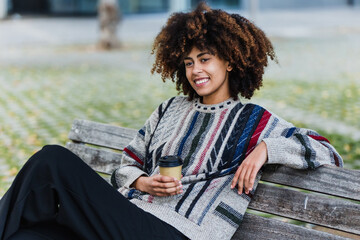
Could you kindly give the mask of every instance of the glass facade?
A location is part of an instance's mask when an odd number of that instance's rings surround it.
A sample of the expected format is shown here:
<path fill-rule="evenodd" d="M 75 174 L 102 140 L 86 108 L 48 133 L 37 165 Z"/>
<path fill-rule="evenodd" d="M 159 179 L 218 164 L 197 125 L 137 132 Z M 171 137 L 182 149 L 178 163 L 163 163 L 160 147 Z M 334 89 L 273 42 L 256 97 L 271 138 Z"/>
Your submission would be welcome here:
<path fill-rule="evenodd" d="M 8 8 L 10 13 L 31 14 L 50 14 L 81 15 L 95 15 L 97 12 L 97 7 L 99 0 L 24 0 L 8 0 Z M 124 13 L 134 13 L 167 12 L 169 9 L 169 4 L 170 0 L 117 0 L 121 10 Z"/>
<path fill-rule="evenodd" d="M 141 13 L 160 12 L 167 12 L 169 8 L 169 0 L 118 0 L 120 8 L 123 13 Z"/>
<path fill-rule="evenodd" d="M 96 15 L 97 11 L 97 7 L 99 0 L 0 0 L 1 1 L 7 1 L 7 8 L 9 13 L 31 14 L 45 14 L 54 15 L 59 14 L 74 15 Z M 121 12 L 126 14 L 131 13 L 151 13 L 188 10 L 195 7 L 201 0 L 117 0 L 120 7 Z M 279 9 L 313 7 L 335 6 L 356 5 L 360 5 L 360 0 L 257 0 L 259 9 Z M 206 1 L 211 7 L 215 8 L 243 10 L 248 10 L 250 7 L 250 0 L 208 0 Z"/>
<path fill-rule="evenodd" d="M 36 13 L 34 14 L 48 13 L 49 11 L 49 2 L 46 0 L 27 1 L 19 0 L 11 0 L 9 5 L 10 11 L 16 13 Z"/>
<path fill-rule="evenodd" d="M 212 7 L 215 8 L 219 8 L 224 9 L 231 8 L 240 9 L 242 5 L 242 0 L 207 0 L 209 1 L 205 1 Z M 202 1 L 203 0 L 191 0 L 191 7 L 194 8 L 198 3 Z"/>
<path fill-rule="evenodd" d="M 10 13 L 29 14 L 65 14 L 69 15 L 86 14 L 91 15 L 96 14 L 98 0 L 25 0 L 27 1 L 21 0 L 8 0 L 8 8 Z"/>
<path fill-rule="evenodd" d="M 98 0 L 48 0 L 50 3 L 50 11 L 51 13 L 64 14 L 95 14 L 97 8 Z"/>
<path fill-rule="evenodd" d="M 9 13 L 32 14 L 32 13 L 39 14 L 50 14 L 80 15 L 95 15 L 97 11 L 97 7 L 99 0 L 25 0 L 8 0 Z M 166 12 L 170 10 L 170 6 L 173 1 L 184 1 L 184 3 L 188 9 L 198 5 L 196 4 L 202 0 L 117 0 L 121 10 L 124 13 L 147 13 Z M 207 0 L 209 5 L 215 8 L 239 8 L 241 5 L 241 0 Z"/>

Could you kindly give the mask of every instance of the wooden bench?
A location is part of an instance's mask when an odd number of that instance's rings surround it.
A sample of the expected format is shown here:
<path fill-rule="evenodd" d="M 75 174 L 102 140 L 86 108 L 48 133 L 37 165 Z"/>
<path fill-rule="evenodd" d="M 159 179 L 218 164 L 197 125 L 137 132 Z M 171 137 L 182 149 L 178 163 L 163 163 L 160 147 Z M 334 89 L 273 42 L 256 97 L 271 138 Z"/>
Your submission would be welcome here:
<path fill-rule="evenodd" d="M 314 171 L 297 170 L 277 165 L 266 165 L 261 181 L 245 215 L 242 223 L 232 239 L 341 239 L 349 238 L 360 239 L 360 171 L 338 168 L 330 166 L 323 166 Z M 82 120 L 75 120 L 69 135 L 71 141 L 67 143 L 67 148 L 74 152 L 95 170 L 103 174 L 110 174 L 119 165 L 123 149 L 136 134 L 137 130 Z M 271 213 L 271 218 L 267 217 Z"/>

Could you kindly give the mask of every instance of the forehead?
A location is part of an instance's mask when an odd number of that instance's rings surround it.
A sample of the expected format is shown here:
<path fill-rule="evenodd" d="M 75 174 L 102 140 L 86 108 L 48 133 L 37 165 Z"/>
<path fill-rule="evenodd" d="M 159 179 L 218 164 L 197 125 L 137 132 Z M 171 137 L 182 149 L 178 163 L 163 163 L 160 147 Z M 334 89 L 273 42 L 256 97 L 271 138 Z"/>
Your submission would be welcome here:
<path fill-rule="evenodd" d="M 196 47 L 194 47 L 190 50 L 191 51 L 186 54 L 185 55 L 184 59 L 191 58 L 193 59 L 196 58 L 200 57 L 205 54 L 210 54 L 215 55 L 213 54 L 209 51 L 210 50 L 204 49 L 201 50 Z"/>
<path fill-rule="evenodd" d="M 187 54 L 186 55 L 186 56 L 190 56 L 195 57 L 199 54 L 203 52 L 206 52 L 206 50 L 203 50 L 203 51 L 197 48 L 198 47 L 193 47 L 189 53 Z"/>

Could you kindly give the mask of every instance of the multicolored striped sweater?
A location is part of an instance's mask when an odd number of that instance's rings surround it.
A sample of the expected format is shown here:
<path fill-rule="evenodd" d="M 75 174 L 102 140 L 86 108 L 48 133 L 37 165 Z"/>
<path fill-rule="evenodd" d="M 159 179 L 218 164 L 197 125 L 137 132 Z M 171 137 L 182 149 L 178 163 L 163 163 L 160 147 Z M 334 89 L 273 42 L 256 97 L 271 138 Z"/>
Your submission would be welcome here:
<path fill-rule="evenodd" d="M 139 207 L 163 220 L 176 228 L 191 239 L 230 239 L 239 225 L 254 192 L 261 173 L 257 174 L 257 181 L 251 193 L 239 195 L 236 189 L 231 189 L 230 184 L 236 170 L 246 156 L 262 141 L 266 143 L 268 154 L 267 164 L 281 164 L 300 169 L 313 169 L 324 164 L 330 164 L 342 166 L 342 159 L 326 139 L 313 131 L 296 127 L 259 106 L 252 104 L 245 104 L 231 99 L 216 105 L 202 105 L 199 100 L 189 101 L 184 97 L 175 97 L 164 102 L 153 113 L 134 139 L 124 151 L 121 166 L 113 173 L 113 184 L 118 187 L 120 192 Z M 182 173 L 183 193 L 174 196 L 164 197 L 156 197 L 129 187 L 139 176 L 159 174 L 158 159 L 167 155 L 179 155 L 184 161 Z"/>

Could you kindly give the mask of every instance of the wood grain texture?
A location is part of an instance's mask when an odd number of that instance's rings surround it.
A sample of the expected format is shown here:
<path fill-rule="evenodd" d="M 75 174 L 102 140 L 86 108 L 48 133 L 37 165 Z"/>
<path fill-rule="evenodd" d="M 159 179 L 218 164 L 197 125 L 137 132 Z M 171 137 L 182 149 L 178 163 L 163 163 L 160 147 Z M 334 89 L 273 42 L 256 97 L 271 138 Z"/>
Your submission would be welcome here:
<path fill-rule="evenodd" d="M 262 180 L 294 187 L 347 198 L 360 201 L 360 171 L 339 168 L 331 166 L 323 166 L 315 170 L 302 170 L 292 169 L 284 166 L 276 165 L 266 165 L 264 169 Z M 130 142 L 137 132 L 136 130 L 132 129 L 84 120 L 75 120 L 68 138 L 74 141 L 92 144 L 111 148 L 121 150 Z"/>
<path fill-rule="evenodd" d="M 93 145 L 102 146 L 114 149 L 121 150 L 135 137 L 137 131 L 133 129 L 116 126 L 89 121 L 76 119 L 74 121 L 70 132 L 68 138 L 76 142 L 88 143 Z"/>
<path fill-rule="evenodd" d="M 317 192 L 350 199 L 360 201 L 360 171 L 340 168 L 328 165 L 320 167 L 315 170 L 303 170 L 293 169 L 285 166 L 277 165 L 267 165 L 264 169 L 261 180 L 265 181 L 300 188 Z"/>
<path fill-rule="evenodd" d="M 121 153 L 112 152 L 107 150 L 96 148 L 91 147 L 83 144 L 77 143 L 67 142 L 66 147 L 78 156 L 91 167 L 96 171 L 102 173 L 111 174 L 115 169 L 119 167 L 121 159 Z"/>
<path fill-rule="evenodd" d="M 252 200 L 249 205 L 249 208 L 285 217 L 319 225 L 339 230 L 357 234 L 360 234 L 360 204 L 355 202 L 336 198 L 330 198 L 317 194 L 301 192 L 290 189 L 281 188 L 260 183 L 257 188 Z"/>
<path fill-rule="evenodd" d="M 251 239 L 262 240 L 269 240 L 274 239 L 278 240 L 301 239 L 316 239 L 339 240 L 343 240 L 348 238 L 342 237 L 319 231 L 314 230 L 288 223 L 284 222 L 271 218 L 266 218 L 252 214 L 246 213 L 241 224 L 235 234 L 233 235 L 232 240 L 247 240 Z"/>
<path fill-rule="evenodd" d="M 311 192 L 306 192 L 260 183 L 248 208 L 256 210 L 331 228 L 360 235 L 360 171 L 339 168 L 331 166 L 323 166 L 315 170 L 299 170 L 277 165 L 268 165 L 263 168 L 262 181 L 303 189 Z M 121 153 L 110 149 L 121 150 L 136 136 L 137 130 L 83 120 L 75 120 L 69 136 L 73 142 L 67 143 L 67 147 L 81 158 L 96 171 L 103 173 L 110 174 L 120 165 Z M 345 239 L 341 237 L 279 221 L 275 219 L 270 219 L 246 213 L 243 222 L 232 239 Z M 321 193 L 342 198 L 327 197 L 316 193 Z M 107 150 L 99 147 L 111 148 Z M 94 147 L 86 144 L 96 145 Z"/>

